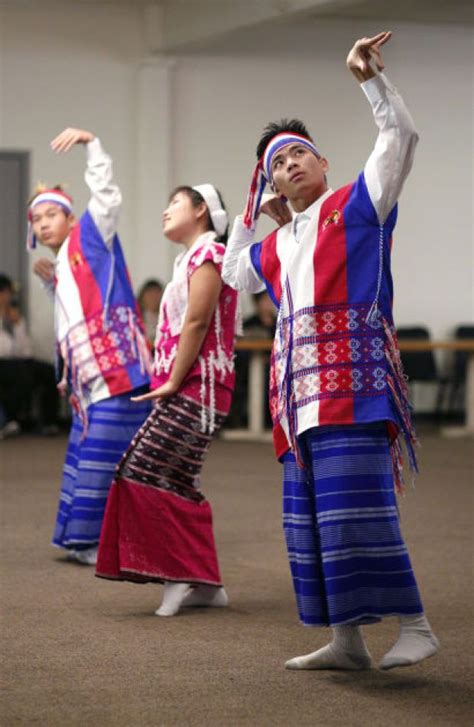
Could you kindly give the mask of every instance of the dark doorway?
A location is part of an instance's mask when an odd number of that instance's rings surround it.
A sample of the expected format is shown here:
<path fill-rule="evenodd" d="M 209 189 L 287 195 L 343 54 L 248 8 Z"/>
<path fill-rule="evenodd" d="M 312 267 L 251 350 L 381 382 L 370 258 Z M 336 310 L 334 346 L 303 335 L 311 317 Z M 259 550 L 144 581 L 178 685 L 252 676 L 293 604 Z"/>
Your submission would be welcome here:
<path fill-rule="evenodd" d="M 27 315 L 28 292 L 28 266 L 26 246 L 27 222 L 26 215 L 29 181 L 29 153 L 21 151 L 0 151 L 0 271 L 8 275 L 14 282 L 23 315 Z"/>

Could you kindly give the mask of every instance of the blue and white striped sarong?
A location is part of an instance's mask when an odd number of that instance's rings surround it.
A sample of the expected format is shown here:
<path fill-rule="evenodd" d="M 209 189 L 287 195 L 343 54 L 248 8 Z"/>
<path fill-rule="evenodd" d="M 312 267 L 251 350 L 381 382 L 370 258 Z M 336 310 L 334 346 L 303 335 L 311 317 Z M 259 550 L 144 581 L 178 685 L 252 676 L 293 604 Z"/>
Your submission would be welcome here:
<path fill-rule="evenodd" d="M 303 433 L 299 438 L 306 468 L 299 468 L 292 453 L 284 455 L 283 522 L 300 621 L 309 626 L 330 626 L 350 623 L 354 625 L 375 622 L 386 616 L 423 613 L 423 608 L 405 544 L 401 535 L 394 487 L 393 466 L 385 422 L 370 424 L 318 427 Z"/>
<path fill-rule="evenodd" d="M 134 403 L 129 400 L 132 395 L 143 392 L 139 390 L 108 398 L 91 405 L 87 408 L 88 422 L 87 436 L 83 438 L 84 427 L 80 417 L 74 413 L 63 472 L 63 477 L 56 523 L 52 544 L 59 547 L 80 549 L 90 547 L 98 543 L 108 494 L 117 465 L 135 434 L 150 412 L 150 402 Z"/>

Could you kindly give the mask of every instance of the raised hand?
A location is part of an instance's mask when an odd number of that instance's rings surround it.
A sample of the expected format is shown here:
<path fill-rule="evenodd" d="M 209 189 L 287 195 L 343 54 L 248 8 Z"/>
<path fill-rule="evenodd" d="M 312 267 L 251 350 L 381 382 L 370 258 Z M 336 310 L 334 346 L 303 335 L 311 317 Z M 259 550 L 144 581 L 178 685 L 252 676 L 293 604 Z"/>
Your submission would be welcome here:
<path fill-rule="evenodd" d="M 280 227 L 290 222 L 292 218 L 291 213 L 286 201 L 277 195 L 271 194 L 263 194 L 259 212 L 266 214 L 277 223 Z"/>
<path fill-rule="evenodd" d="M 346 64 L 349 69 L 359 80 L 366 80 L 374 76 L 375 73 L 371 66 L 371 61 L 374 61 L 378 71 L 383 71 L 384 65 L 381 54 L 381 46 L 388 42 L 393 34 L 389 30 L 378 34 L 370 38 L 367 37 L 357 40 L 347 57 Z"/>
<path fill-rule="evenodd" d="M 53 281 L 55 273 L 55 268 L 54 263 L 50 260 L 46 258 L 41 258 L 36 260 L 33 266 L 33 270 L 36 275 L 41 278 L 44 282 L 49 283 Z"/>
<path fill-rule="evenodd" d="M 57 153 L 67 153 L 75 144 L 85 144 L 91 141 L 96 137 L 90 131 L 73 128 L 67 128 L 50 142 L 51 149 Z"/>

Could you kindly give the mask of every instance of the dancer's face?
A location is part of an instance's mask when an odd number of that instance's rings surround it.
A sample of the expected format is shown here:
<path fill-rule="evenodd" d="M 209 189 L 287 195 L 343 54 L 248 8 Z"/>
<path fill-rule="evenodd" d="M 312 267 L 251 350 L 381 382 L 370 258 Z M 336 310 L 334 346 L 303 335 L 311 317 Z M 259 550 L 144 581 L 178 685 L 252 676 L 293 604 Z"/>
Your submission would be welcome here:
<path fill-rule="evenodd" d="M 305 146 L 295 143 L 282 148 L 273 158 L 272 165 L 273 186 L 276 192 L 288 198 L 290 202 L 294 200 L 307 200 L 309 205 L 328 189 L 325 177 L 328 167 L 327 159 L 318 157 Z"/>
<path fill-rule="evenodd" d="M 32 213 L 32 224 L 34 233 L 39 242 L 54 251 L 57 252 L 69 234 L 75 222 L 75 217 L 71 214 L 67 215 L 63 209 L 59 205 L 49 202 L 43 202 L 34 207 Z"/>
<path fill-rule="evenodd" d="M 177 192 L 171 199 L 167 207 L 163 213 L 163 231 L 166 237 L 173 242 L 182 243 L 192 238 L 200 227 L 207 208 L 205 204 L 194 207 L 190 198 L 185 192 Z"/>

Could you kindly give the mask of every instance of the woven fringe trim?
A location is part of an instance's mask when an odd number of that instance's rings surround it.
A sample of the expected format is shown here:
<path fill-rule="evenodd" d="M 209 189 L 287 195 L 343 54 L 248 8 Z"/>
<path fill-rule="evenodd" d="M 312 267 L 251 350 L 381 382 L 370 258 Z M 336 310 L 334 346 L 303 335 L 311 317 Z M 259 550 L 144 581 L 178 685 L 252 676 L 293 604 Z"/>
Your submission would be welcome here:
<path fill-rule="evenodd" d="M 404 440 L 411 472 L 412 472 L 412 485 L 416 475 L 419 471 L 415 449 L 419 444 L 412 420 L 412 408 L 409 401 L 409 395 L 406 377 L 405 377 L 395 334 L 391 329 L 384 317 L 382 321 L 387 343 L 385 350 L 385 355 L 390 367 L 390 373 L 387 377 L 387 381 L 396 410 L 399 427 Z M 404 488 L 402 449 L 399 436 L 392 445 L 392 458 L 394 465 L 394 472 L 397 491 L 401 493 Z"/>

